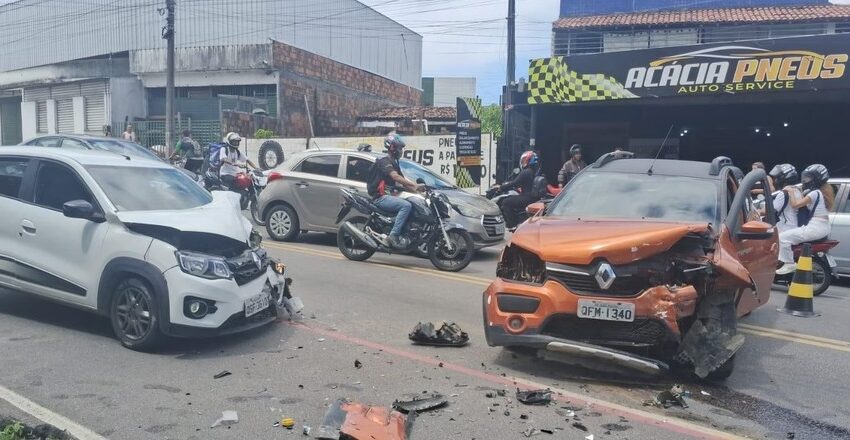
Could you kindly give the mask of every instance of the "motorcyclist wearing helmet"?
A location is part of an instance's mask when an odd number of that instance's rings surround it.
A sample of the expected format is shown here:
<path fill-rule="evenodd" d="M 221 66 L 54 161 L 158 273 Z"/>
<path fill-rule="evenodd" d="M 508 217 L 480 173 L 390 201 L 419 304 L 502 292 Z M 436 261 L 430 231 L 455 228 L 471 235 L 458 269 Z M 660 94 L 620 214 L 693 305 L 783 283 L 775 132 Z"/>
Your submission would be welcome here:
<path fill-rule="evenodd" d="M 384 211 L 395 214 L 395 219 L 393 227 L 386 239 L 386 245 L 396 249 L 404 247 L 401 242 L 400 238 L 413 207 L 411 203 L 405 199 L 397 196 L 400 187 L 412 192 L 417 192 L 422 190 L 425 186 L 413 182 L 403 176 L 399 163 L 405 144 L 399 135 L 391 132 L 384 140 L 384 146 L 388 154 L 375 162 L 367 185 L 367 189 L 375 204 Z"/>
<path fill-rule="evenodd" d="M 520 162 L 521 172 L 512 180 L 499 185 L 495 185 L 495 189 L 504 191 L 512 189 L 518 190 L 519 194 L 515 196 L 506 197 L 501 204 L 502 213 L 505 219 L 506 227 L 511 230 L 517 227 L 518 219 L 517 213 L 523 210 L 530 204 L 538 200 L 537 195 L 534 190 L 534 181 L 539 160 L 538 155 L 532 151 L 526 151 L 521 155 Z"/>
<path fill-rule="evenodd" d="M 558 175 L 559 186 L 562 188 L 578 174 L 586 165 L 582 158 L 581 146 L 578 144 L 574 144 L 570 149 L 570 159 L 566 162 L 564 164 Z"/>
<path fill-rule="evenodd" d="M 798 178 L 798 174 L 796 169 L 793 165 L 785 163 L 774 166 L 767 175 L 772 179 L 774 187 L 783 188 L 773 192 L 772 195 L 774 210 L 777 216 L 777 228 L 780 233 L 798 227 L 798 208 L 791 206 L 789 193 L 794 193 L 794 197 L 802 199 L 802 195 L 796 185 Z"/>
<path fill-rule="evenodd" d="M 780 246 L 779 259 L 783 265 L 775 272 L 779 275 L 786 275 L 795 271 L 796 267 L 794 260 L 792 246 L 799 244 L 818 240 L 828 237 L 831 231 L 828 214 L 833 205 L 835 196 L 834 191 L 828 182 L 829 176 L 827 168 L 820 164 L 814 164 L 806 168 L 801 174 L 803 195 L 790 191 L 790 186 L 785 187 L 788 192 L 790 206 L 798 209 L 807 208 L 811 216 L 808 222 L 796 228 L 779 233 Z"/>
<path fill-rule="evenodd" d="M 219 155 L 221 164 L 219 173 L 222 184 L 232 190 L 236 190 L 236 176 L 244 169 L 257 167 L 239 150 L 242 139 L 240 135 L 234 132 L 230 132 L 225 136 L 223 140 L 227 148 L 221 148 Z"/>

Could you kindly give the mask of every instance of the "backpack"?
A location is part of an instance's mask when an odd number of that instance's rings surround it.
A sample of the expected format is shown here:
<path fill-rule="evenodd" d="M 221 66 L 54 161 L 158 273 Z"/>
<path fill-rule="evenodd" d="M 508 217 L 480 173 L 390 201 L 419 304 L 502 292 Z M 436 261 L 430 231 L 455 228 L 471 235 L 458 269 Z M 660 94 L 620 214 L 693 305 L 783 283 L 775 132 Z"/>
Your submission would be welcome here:
<path fill-rule="evenodd" d="M 544 198 L 548 196 L 548 182 L 545 176 L 539 175 L 534 178 L 533 183 L 533 192 L 532 196 L 538 200 Z"/>
<path fill-rule="evenodd" d="M 226 144 L 214 142 L 209 144 L 209 167 L 213 169 L 218 169 L 221 165 L 220 153 L 221 149 L 226 147 Z"/>
<path fill-rule="evenodd" d="M 806 206 L 802 207 L 798 210 L 798 227 L 804 226 L 808 224 L 814 215 L 820 201 L 820 192 L 818 192 L 818 195 L 813 206 L 811 210 Z"/>

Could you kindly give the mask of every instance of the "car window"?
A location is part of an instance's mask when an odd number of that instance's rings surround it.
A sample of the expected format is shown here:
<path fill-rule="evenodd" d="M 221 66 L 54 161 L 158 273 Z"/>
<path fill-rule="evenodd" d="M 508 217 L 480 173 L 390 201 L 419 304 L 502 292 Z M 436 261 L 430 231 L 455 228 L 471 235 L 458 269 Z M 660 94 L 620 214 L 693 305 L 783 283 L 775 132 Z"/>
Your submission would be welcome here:
<path fill-rule="evenodd" d="M 64 203 L 76 200 L 84 200 L 93 204 L 93 201 L 88 190 L 74 171 L 67 167 L 59 164 L 48 162 L 43 162 L 39 167 L 36 181 L 35 196 L 34 202 L 40 206 L 58 210 L 62 210 Z"/>
<path fill-rule="evenodd" d="M 374 162 L 364 158 L 350 156 L 347 158 L 346 169 L 346 179 L 367 183 L 369 178 L 370 172 Z"/>
<path fill-rule="evenodd" d="M 68 138 L 64 138 L 61 143 L 61 148 L 66 149 L 88 150 L 88 147 L 83 143 L 75 139 Z"/>
<path fill-rule="evenodd" d="M 50 147 L 55 148 L 59 147 L 60 139 L 56 137 L 48 137 L 46 138 L 41 138 L 30 141 L 29 145 L 39 146 L 44 147 Z"/>
<path fill-rule="evenodd" d="M 400 167 L 403 175 L 410 180 L 415 182 L 420 179 L 423 180 L 428 187 L 439 189 L 450 189 L 455 187 L 430 170 L 415 162 L 407 160 L 400 160 Z"/>
<path fill-rule="evenodd" d="M 674 221 L 717 223 L 718 192 L 716 184 L 709 180 L 687 177 L 639 174 L 629 174 L 605 172 L 581 172 L 570 184 L 569 190 L 553 202 L 547 211 L 547 215 L 558 217 L 589 219 L 611 218 L 630 219 L 654 219 Z"/>
<path fill-rule="evenodd" d="M 319 156 L 312 156 L 307 158 L 299 164 L 295 171 L 312 174 L 320 175 L 330 177 L 338 177 L 339 166 L 341 159 L 341 155 L 321 155 Z"/>
<path fill-rule="evenodd" d="M 126 211 L 181 210 L 199 207 L 212 202 L 212 196 L 178 169 L 172 168 L 127 167 L 123 166 L 88 166 L 87 169 L 117 210 Z"/>
<path fill-rule="evenodd" d="M 0 195 L 9 197 L 18 198 L 23 179 L 29 161 L 22 159 L 0 159 Z"/>

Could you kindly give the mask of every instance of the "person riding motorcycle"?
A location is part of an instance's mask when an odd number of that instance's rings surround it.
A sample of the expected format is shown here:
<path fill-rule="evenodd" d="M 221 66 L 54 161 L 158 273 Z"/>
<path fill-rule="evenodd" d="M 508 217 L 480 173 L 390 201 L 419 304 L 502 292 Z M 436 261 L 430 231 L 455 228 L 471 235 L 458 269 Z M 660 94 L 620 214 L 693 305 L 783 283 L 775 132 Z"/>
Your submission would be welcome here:
<path fill-rule="evenodd" d="M 790 186 L 796 197 L 801 199 L 801 195 L 795 185 L 799 176 L 796 169 L 793 165 L 785 163 L 774 166 L 768 174 L 772 180 L 775 187 L 780 188 L 772 193 L 774 210 L 777 216 L 777 228 L 780 233 L 798 227 L 798 209 L 791 205 L 789 193 L 784 188 Z"/>
<path fill-rule="evenodd" d="M 496 190 L 503 190 L 517 189 L 521 194 L 508 197 L 503 200 L 500 206 L 508 229 L 513 229 L 517 227 L 518 219 L 517 212 L 523 210 L 530 204 L 538 200 L 537 194 L 534 190 L 534 181 L 536 174 L 536 168 L 539 162 L 538 155 L 532 151 L 526 151 L 521 155 L 520 162 L 521 172 L 512 180 L 499 185 L 495 185 Z"/>
<path fill-rule="evenodd" d="M 249 167 L 253 169 L 257 168 L 239 149 L 240 144 L 242 139 L 240 135 L 234 132 L 230 132 L 225 136 L 223 140 L 227 147 L 220 149 L 219 155 L 221 164 L 219 172 L 220 179 L 222 184 L 232 191 L 240 192 L 236 185 L 236 178 L 238 174 Z"/>
<path fill-rule="evenodd" d="M 802 197 L 797 193 L 790 190 L 794 187 L 785 186 L 789 196 L 789 205 L 798 209 L 806 208 L 810 214 L 809 221 L 795 228 L 779 233 L 779 260 L 783 265 L 776 271 L 777 275 L 786 275 L 796 270 L 792 246 L 807 242 L 819 240 L 828 237 L 831 231 L 828 215 L 833 206 L 835 194 L 832 186 L 828 183 L 829 173 L 826 167 L 820 164 L 814 164 L 806 168 L 802 173 L 801 177 L 803 193 Z"/>
<path fill-rule="evenodd" d="M 192 138 L 192 134 L 190 130 L 187 129 L 182 131 L 182 137 L 175 147 L 174 152 L 169 159 L 180 158 L 186 159 L 185 160 L 183 167 L 188 170 L 196 173 L 200 172 L 204 162 L 203 153 L 199 143 Z"/>
<path fill-rule="evenodd" d="M 414 205 L 410 202 L 396 195 L 399 191 L 398 185 L 412 192 L 418 192 L 424 190 L 424 185 L 415 183 L 404 177 L 400 169 L 399 160 L 406 145 L 398 134 L 392 133 L 384 139 L 384 146 L 388 154 L 376 161 L 372 168 L 367 186 L 368 192 L 376 206 L 383 210 L 395 215 L 394 225 L 384 244 L 389 247 L 399 249 L 405 247 L 401 241 L 401 235 Z"/>
<path fill-rule="evenodd" d="M 568 184 L 586 165 L 582 158 L 581 146 L 578 144 L 574 144 L 570 149 L 570 159 L 566 162 L 564 164 L 558 175 L 558 182 L 561 189 Z"/>

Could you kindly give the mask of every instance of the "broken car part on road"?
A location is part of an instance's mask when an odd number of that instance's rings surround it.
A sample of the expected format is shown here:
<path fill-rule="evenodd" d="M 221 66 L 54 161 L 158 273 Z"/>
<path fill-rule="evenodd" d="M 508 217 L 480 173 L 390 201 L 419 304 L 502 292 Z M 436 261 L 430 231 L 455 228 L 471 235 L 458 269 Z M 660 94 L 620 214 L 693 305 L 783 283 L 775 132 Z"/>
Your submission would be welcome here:
<path fill-rule="evenodd" d="M 409 334 L 409 339 L 415 343 L 424 345 L 447 346 L 459 347 L 466 345 L 469 341 L 469 336 L 456 323 L 442 322 L 435 324 L 431 322 L 419 322 Z"/>
<path fill-rule="evenodd" d="M 552 399 L 552 391 L 548 389 L 521 391 L 517 388 L 516 395 L 517 400 L 526 405 L 547 405 L 551 403 Z"/>
<path fill-rule="evenodd" d="M 675 385 L 668 390 L 665 390 L 657 394 L 657 395 L 654 399 L 644 402 L 644 406 L 654 406 L 662 408 L 669 408 L 675 405 L 681 406 L 683 408 L 688 408 L 688 405 L 684 398 L 685 391 L 681 385 Z"/>
<path fill-rule="evenodd" d="M 426 395 L 418 396 L 413 399 L 405 401 L 401 401 L 397 400 L 393 403 L 392 407 L 397 410 L 405 413 L 426 411 L 443 407 L 447 404 L 447 401 L 442 394 L 432 394 Z"/>
<path fill-rule="evenodd" d="M 317 433 L 317 439 L 324 440 L 408 440 L 417 413 L 413 411 L 406 415 L 400 412 L 384 407 L 367 406 L 357 402 L 351 402 L 344 399 L 340 399 L 333 403 L 328 410 Z"/>

